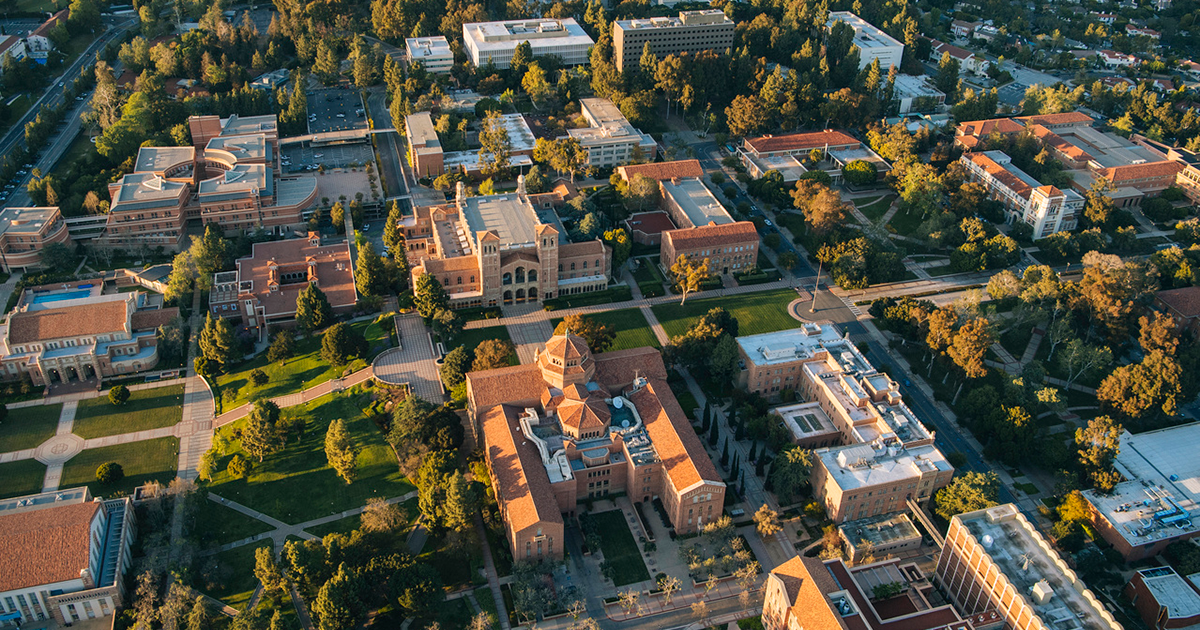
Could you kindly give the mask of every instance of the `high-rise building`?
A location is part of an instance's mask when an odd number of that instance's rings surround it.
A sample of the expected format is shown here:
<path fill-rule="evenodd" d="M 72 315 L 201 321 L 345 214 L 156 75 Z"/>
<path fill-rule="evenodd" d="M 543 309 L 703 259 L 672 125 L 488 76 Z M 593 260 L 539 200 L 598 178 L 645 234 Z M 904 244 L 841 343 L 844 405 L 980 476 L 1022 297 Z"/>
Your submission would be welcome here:
<path fill-rule="evenodd" d="M 651 50 L 659 61 L 672 53 L 676 55 L 683 53 L 695 54 L 704 51 L 724 52 L 733 46 L 735 23 L 720 10 L 709 9 L 693 11 L 681 11 L 677 17 L 659 17 L 616 21 L 613 25 L 613 41 L 615 62 L 618 70 L 637 69 L 646 44 L 650 44 Z"/>
<path fill-rule="evenodd" d="M 492 63 L 496 69 L 508 69 L 517 46 L 524 42 L 530 43 L 533 57 L 555 55 L 567 66 L 589 64 L 589 50 L 595 43 L 573 18 L 558 19 L 544 18 L 540 19 L 516 20 L 463 24 L 463 36 L 465 49 L 473 64 L 478 68 Z"/>

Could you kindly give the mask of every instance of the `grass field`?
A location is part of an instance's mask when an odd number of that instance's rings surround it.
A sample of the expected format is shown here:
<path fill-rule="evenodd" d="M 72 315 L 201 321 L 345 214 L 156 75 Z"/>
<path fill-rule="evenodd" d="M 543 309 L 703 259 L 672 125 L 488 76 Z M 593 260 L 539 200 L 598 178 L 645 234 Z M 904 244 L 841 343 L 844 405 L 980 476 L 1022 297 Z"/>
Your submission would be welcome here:
<path fill-rule="evenodd" d="M 794 291 L 783 289 L 774 291 L 739 295 L 732 297 L 720 297 L 688 300 L 682 307 L 678 302 L 655 305 L 652 310 L 668 335 L 672 338 L 684 334 L 695 320 L 713 308 L 720 306 L 730 312 L 739 321 L 739 336 L 778 331 L 797 327 L 801 324 L 786 312 L 787 305 L 798 297 Z"/>
<path fill-rule="evenodd" d="M 207 543 L 218 546 L 238 541 L 255 535 L 275 529 L 268 524 L 207 499 L 200 503 L 194 515 L 194 522 L 191 527 L 192 531 L 198 531 Z"/>
<path fill-rule="evenodd" d="M 613 345 L 605 351 L 614 351 L 648 346 L 658 348 L 660 345 L 641 310 L 636 308 L 626 309 L 589 314 L 588 318 L 610 326 L 617 332 Z M 551 326 L 556 329 L 563 319 L 559 318 L 551 320 Z"/>
<path fill-rule="evenodd" d="M 106 396 L 80 401 L 76 413 L 72 432 L 81 437 L 88 439 L 176 425 L 182 418 L 182 408 L 184 384 L 130 392 L 130 398 L 121 406 L 112 405 Z"/>
<path fill-rule="evenodd" d="M 357 386 L 346 393 L 321 399 L 305 405 L 283 409 L 283 415 L 304 417 L 308 421 L 304 437 L 287 445 L 283 450 L 267 456 L 261 464 L 252 457 L 253 469 L 248 479 L 235 479 L 222 470 L 235 453 L 245 454 L 236 441 L 219 465 L 220 470 L 209 485 L 211 491 L 288 523 L 298 523 L 363 506 L 372 497 L 388 498 L 405 494 L 414 488 L 399 471 L 394 455 L 379 429 L 361 410 L 370 403 L 369 396 Z M 329 424 L 335 417 L 343 420 L 356 448 L 360 450 L 357 460 L 359 478 L 349 486 L 328 466 L 324 451 L 324 438 Z M 221 429 L 224 436 L 232 441 L 233 430 L 244 426 L 244 419 Z"/>
<path fill-rule="evenodd" d="M 888 225 L 892 227 L 896 233 L 905 236 L 912 236 L 923 221 L 922 215 L 918 213 L 900 209 L 892 218 Z"/>
<path fill-rule="evenodd" d="M 247 545 L 222 552 L 216 555 L 215 559 L 221 579 L 215 581 L 214 587 L 206 591 L 208 595 L 238 610 L 242 610 L 249 601 L 258 585 L 258 581 L 254 574 L 255 558 L 255 550 L 259 547 L 271 547 L 273 541 L 267 540 L 257 545 Z"/>
<path fill-rule="evenodd" d="M 320 358 L 321 336 L 315 336 L 310 339 L 302 339 L 296 342 L 296 355 L 281 364 L 268 362 L 266 351 L 238 366 L 234 372 L 218 377 L 217 382 L 222 391 L 233 388 L 238 392 L 235 399 L 225 401 L 225 410 L 231 410 L 253 398 L 262 397 L 270 398 L 312 387 L 340 376 L 347 369 L 356 371 L 367 366 L 372 358 L 390 345 L 389 330 L 368 321 L 362 321 L 350 325 L 365 336 L 370 348 L 366 357 L 341 368 L 334 368 Z M 269 381 L 261 387 L 255 387 L 249 383 L 249 374 L 255 369 L 261 369 L 268 375 Z"/>
<path fill-rule="evenodd" d="M 0 453 L 34 448 L 54 436 L 62 408 L 62 404 L 36 406 L 9 410 L 4 420 L 0 422 Z"/>
<path fill-rule="evenodd" d="M 444 345 L 447 353 L 461 345 L 473 349 L 485 340 L 492 339 L 511 341 L 510 336 L 505 326 L 491 326 L 487 327 L 465 330 L 449 343 Z M 509 364 L 514 366 L 520 363 L 515 351 L 509 356 Z"/>
<path fill-rule="evenodd" d="M 620 509 L 594 514 L 589 514 L 588 517 L 594 520 L 597 526 L 596 530 L 601 538 L 601 549 L 605 561 L 614 568 L 614 585 L 618 587 L 650 579 L 635 540 Z"/>
<path fill-rule="evenodd" d="M 856 204 L 857 209 L 874 222 L 878 222 L 886 213 L 890 207 L 894 197 L 889 195 L 879 197 L 857 200 L 865 203 Z"/>
<path fill-rule="evenodd" d="M 85 485 L 90 485 L 94 495 L 107 496 L 117 492 L 131 493 L 138 486 L 156 480 L 165 485 L 176 476 L 178 464 L 179 439 L 174 436 L 85 450 L 71 459 L 64 465 L 61 484 L 63 488 Z M 117 462 L 123 467 L 124 479 L 111 486 L 97 484 L 95 477 L 96 469 L 105 462 Z"/>
<path fill-rule="evenodd" d="M 4 480 L 0 487 L 0 499 L 39 493 L 42 489 L 46 470 L 46 466 L 34 459 L 29 459 L 0 464 L 0 479 Z"/>

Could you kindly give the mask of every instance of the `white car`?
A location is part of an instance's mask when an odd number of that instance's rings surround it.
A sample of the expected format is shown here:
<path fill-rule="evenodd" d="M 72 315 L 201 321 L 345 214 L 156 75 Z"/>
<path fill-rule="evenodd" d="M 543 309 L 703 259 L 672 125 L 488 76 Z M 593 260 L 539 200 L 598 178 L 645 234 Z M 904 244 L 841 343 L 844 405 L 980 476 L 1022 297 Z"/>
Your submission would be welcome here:
<path fill-rule="evenodd" d="M 344 113 L 338 113 L 336 116 L 336 117 L 345 119 L 344 118 L 346 117 Z"/>
<path fill-rule="evenodd" d="M 318 159 L 323 158 L 323 153 L 316 153 L 318 154 L 314 154 L 313 157 L 314 159 Z"/>

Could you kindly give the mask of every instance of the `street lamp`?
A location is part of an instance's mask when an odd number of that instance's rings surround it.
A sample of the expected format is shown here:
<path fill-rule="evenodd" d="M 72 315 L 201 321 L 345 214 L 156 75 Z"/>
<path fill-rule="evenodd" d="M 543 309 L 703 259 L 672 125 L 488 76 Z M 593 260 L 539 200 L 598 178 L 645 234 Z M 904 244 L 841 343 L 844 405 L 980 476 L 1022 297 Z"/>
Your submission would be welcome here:
<path fill-rule="evenodd" d="M 815 313 L 815 305 L 817 294 L 819 290 L 819 282 L 821 274 L 823 267 L 823 261 L 820 261 L 819 264 L 818 274 L 814 286 L 812 303 L 810 307 L 810 313 Z"/>

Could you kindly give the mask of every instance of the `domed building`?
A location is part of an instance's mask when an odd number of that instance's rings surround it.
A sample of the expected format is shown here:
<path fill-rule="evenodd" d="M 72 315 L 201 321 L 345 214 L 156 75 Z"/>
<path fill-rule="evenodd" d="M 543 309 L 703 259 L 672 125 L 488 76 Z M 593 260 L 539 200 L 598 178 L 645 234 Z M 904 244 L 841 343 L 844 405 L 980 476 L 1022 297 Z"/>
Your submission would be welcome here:
<path fill-rule="evenodd" d="M 634 503 L 661 499 L 673 527 L 680 534 L 698 531 L 702 525 L 721 516 L 726 487 L 666 382 L 667 371 L 659 351 L 649 347 L 593 354 L 584 339 L 569 332 L 551 337 L 530 364 L 469 373 L 466 378 L 469 414 L 483 440 L 492 482 L 515 559 L 562 559 L 564 518 L 575 518 L 577 501 L 623 493 Z"/>

